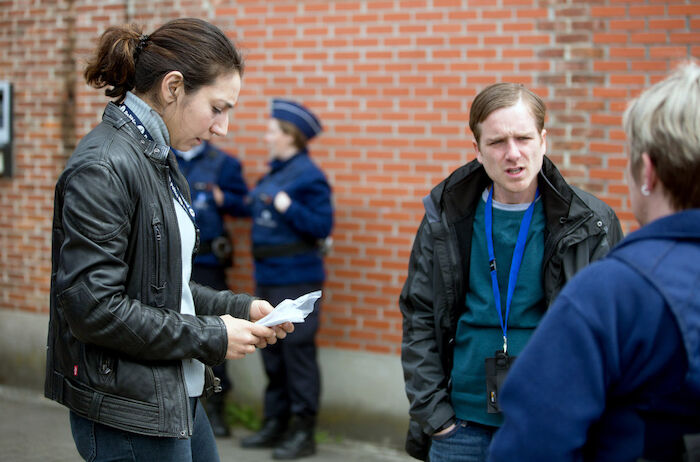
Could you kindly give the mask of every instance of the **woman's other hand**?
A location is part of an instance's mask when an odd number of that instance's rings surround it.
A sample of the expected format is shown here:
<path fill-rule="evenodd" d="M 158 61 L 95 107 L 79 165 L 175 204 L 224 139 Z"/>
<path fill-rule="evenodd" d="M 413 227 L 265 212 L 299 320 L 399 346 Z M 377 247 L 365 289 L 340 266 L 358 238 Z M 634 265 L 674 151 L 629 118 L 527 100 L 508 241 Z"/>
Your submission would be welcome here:
<path fill-rule="evenodd" d="M 257 321 L 271 312 L 274 308 L 270 303 L 265 300 L 257 299 L 252 302 L 250 309 L 250 320 L 253 322 Z M 276 339 L 281 339 L 285 338 L 287 334 L 294 331 L 294 325 L 290 322 L 286 322 L 272 327 L 275 333 Z M 276 342 L 267 342 L 271 344 Z"/>
<path fill-rule="evenodd" d="M 226 359 L 241 359 L 247 354 L 253 353 L 257 347 L 262 349 L 269 344 L 275 343 L 277 339 L 276 331 L 274 329 L 256 324 L 243 319 L 235 318 L 229 315 L 220 316 L 226 327 L 228 342 Z"/>

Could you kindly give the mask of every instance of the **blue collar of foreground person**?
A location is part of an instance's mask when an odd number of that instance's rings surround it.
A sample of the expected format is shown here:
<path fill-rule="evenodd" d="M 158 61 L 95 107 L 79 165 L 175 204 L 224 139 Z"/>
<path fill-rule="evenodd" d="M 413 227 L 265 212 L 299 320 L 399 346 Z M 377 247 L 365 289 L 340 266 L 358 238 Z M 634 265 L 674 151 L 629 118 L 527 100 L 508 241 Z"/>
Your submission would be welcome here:
<path fill-rule="evenodd" d="M 323 130 L 319 120 L 309 109 L 298 103 L 289 100 L 281 99 L 273 99 L 272 106 L 271 117 L 281 120 L 289 122 L 296 126 L 306 137 L 309 141 Z"/>

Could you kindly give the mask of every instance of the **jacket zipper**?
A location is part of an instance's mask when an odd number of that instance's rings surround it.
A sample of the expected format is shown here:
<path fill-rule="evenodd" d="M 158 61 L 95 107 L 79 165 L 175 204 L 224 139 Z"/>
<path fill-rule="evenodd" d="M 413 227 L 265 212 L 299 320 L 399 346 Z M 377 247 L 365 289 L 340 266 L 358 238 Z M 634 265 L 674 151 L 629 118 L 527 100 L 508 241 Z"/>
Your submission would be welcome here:
<path fill-rule="evenodd" d="M 559 247 L 560 242 L 567 237 L 572 234 L 588 220 L 593 215 L 593 211 L 588 211 L 588 213 L 578 221 L 571 226 L 572 227 L 563 228 L 561 232 L 554 238 L 549 242 L 552 242 L 549 247 L 545 249 L 545 256 L 543 260 L 544 264 L 542 266 L 542 272 L 544 272 L 550 261 L 553 258 L 556 248 Z"/>
<path fill-rule="evenodd" d="M 162 288 L 161 265 L 161 244 L 162 238 L 161 223 L 158 217 L 154 216 L 152 221 L 152 225 L 154 233 L 155 239 L 155 259 L 156 287 L 158 289 Z"/>
<path fill-rule="evenodd" d="M 103 352 L 100 355 L 100 362 L 99 373 L 105 376 L 108 376 L 112 371 L 112 362 L 113 362 L 111 358 L 105 356 Z"/>
<path fill-rule="evenodd" d="M 180 434 L 180 438 L 187 438 L 193 434 L 193 425 L 192 410 L 190 404 L 190 400 L 187 391 L 186 379 L 181 360 L 179 366 L 183 386 L 182 388 L 184 397 L 185 421 L 185 429 L 181 430 Z M 168 207 L 171 213 L 174 218 L 176 239 L 175 241 L 178 245 L 174 254 L 176 259 L 181 255 L 181 246 L 182 246 L 178 220 L 174 202 L 172 195 L 168 194 Z M 181 312 L 181 298 L 183 281 L 182 281 L 181 273 L 176 275 L 177 281 L 175 294 L 180 294 L 177 301 L 178 305 L 178 312 Z M 166 164 L 164 175 L 164 184 L 168 192 L 170 190 L 169 180 L 170 176 L 169 172 L 170 168 Z M 179 268 L 182 268 L 182 261 L 180 261 Z"/>
<path fill-rule="evenodd" d="M 452 279 L 455 303 L 459 303 L 456 296 L 461 292 L 458 287 L 463 281 L 463 272 L 458 260 L 457 255 L 459 255 L 459 249 L 457 249 L 456 238 L 456 231 L 453 226 L 445 224 L 447 231 L 446 234 L 446 244 L 449 248 L 447 248 L 450 259 L 450 264 L 452 268 Z M 446 216 L 445 218 L 445 222 L 446 224 Z"/>

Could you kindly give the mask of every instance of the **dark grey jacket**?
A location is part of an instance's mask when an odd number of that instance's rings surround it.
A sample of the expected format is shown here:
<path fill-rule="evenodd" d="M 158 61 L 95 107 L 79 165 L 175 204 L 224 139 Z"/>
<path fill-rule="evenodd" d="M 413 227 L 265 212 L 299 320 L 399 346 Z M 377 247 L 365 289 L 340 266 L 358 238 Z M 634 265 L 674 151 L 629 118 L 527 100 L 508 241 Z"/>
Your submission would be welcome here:
<path fill-rule="evenodd" d="M 169 174 L 189 201 L 189 189 L 172 153 L 164 161 L 153 155 L 170 148 L 146 140 L 136 126 L 111 102 L 105 109 L 102 122 L 82 139 L 56 184 L 52 237 L 52 265 L 45 395 L 87 418 L 116 428 L 147 435 L 187 438 L 192 435 L 192 420 L 181 360 L 194 357 L 209 366 L 224 361 L 227 348 L 226 328 L 219 316 L 226 313 L 248 320 L 251 296 L 214 291 L 191 283 L 197 316 L 180 314 L 182 279 L 181 243 L 173 198 L 168 181 Z"/>
<path fill-rule="evenodd" d="M 411 417 L 406 444 L 406 451 L 415 458 L 425 460 L 430 446 L 430 437 L 435 431 L 455 417 L 450 400 L 450 381 L 457 321 L 465 309 L 464 303 L 468 289 L 472 226 L 476 207 L 483 191 L 491 182 L 484 169 L 476 160 L 457 170 L 432 190 L 424 200 L 426 212 L 416 235 L 409 263 L 408 276 L 398 301 L 403 315 L 402 363 Z M 538 181 L 546 218 L 544 259 L 542 266 L 545 297 L 548 307 L 567 281 L 579 270 L 592 261 L 602 257 L 623 237 L 620 223 L 612 209 L 597 198 L 567 184 L 552 162 L 545 157 Z"/>

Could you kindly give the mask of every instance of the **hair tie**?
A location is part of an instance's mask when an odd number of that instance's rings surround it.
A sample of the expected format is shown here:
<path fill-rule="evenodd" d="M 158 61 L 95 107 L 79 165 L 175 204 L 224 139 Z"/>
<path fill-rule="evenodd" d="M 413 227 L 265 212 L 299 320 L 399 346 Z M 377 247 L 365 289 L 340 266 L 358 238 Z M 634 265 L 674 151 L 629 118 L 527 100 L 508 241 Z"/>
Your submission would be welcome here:
<path fill-rule="evenodd" d="M 138 58 L 140 54 L 147 45 L 147 41 L 149 40 L 149 35 L 145 34 L 142 34 L 139 38 L 139 42 L 136 48 L 135 55 L 135 59 L 137 59 Z"/>

